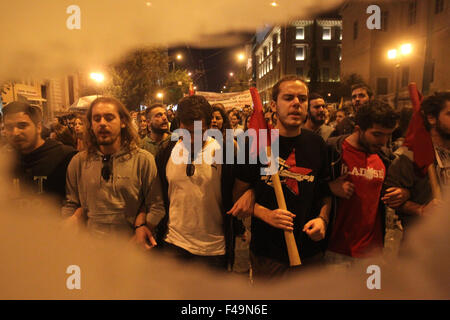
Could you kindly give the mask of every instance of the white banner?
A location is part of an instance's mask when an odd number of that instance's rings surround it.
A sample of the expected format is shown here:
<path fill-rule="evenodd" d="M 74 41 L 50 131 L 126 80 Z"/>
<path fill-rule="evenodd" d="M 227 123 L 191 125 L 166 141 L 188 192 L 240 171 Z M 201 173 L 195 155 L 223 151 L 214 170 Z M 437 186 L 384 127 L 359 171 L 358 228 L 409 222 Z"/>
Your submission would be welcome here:
<path fill-rule="evenodd" d="M 208 92 L 198 91 L 194 94 L 204 96 L 211 105 L 216 103 L 220 103 L 224 105 L 226 110 L 228 110 L 232 108 L 236 108 L 240 110 L 246 105 L 253 106 L 253 103 L 249 89 L 241 92 L 223 93 Z"/>

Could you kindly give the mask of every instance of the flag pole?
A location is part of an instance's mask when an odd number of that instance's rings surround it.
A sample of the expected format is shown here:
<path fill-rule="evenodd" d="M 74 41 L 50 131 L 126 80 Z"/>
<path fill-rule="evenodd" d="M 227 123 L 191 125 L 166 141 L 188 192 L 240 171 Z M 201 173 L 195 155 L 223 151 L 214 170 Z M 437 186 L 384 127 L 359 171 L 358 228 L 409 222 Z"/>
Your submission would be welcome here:
<path fill-rule="evenodd" d="M 284 231 L 284 235 L 289 259 L 290 267 L 301 265 L 301 261 L 298 250 L 294 235 L 292 231 Z M 265 128 L 268 129 L 267 123 L 265 122 L 263 113 L 262 108 L 262 104 L 258 92 L 256 88 L 250 88 L 250 91 L 254 105 L 254 111 L 252 116 L 251 123 L 256 122 L 256 119 L 253 119 L 253 116 L 261 118 L 260 120 L 265 124 Z M 287 206 L 285 200 L 277 168 L 277 172 L 271 176 L 274 189 L 277 201 L 278 207 L 283 210 L 287 210 Z M 269 143 L 267 147 L 267 153 L 269 159 L 271 156 L 271 148 Z M 255 142 L 259 144 L 259 140 Z M 270 137 L 269 133 L 267 136 Z"/>

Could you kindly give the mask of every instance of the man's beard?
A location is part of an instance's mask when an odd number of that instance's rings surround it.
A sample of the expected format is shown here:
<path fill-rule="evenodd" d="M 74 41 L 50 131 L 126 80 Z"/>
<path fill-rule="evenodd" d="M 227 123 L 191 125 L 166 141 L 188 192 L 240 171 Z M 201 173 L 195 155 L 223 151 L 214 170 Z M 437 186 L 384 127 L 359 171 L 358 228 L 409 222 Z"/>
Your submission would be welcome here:
<path fill-rule="evenodd" d="M 449 141 L 450 139 L 450 134 L 449 129 L 444 128 L 438 118 L 436 125 L 436 130 L 439 135 L 440 135 L 443 140 L 445 140 Z"/>
<path fill-rule="evenodd" d="M 167 132 L 167 129 L 162 129 L 162 128 L 151 125 L 151 131 L 156 134 L 161 134 L 161 135 Z"/>
<path fill-rule="evenodd" d="M 315 117 L 310 114 L 310 118 L 312 122 L 315 126 L 320 126 L 324 124 L 325 123 L 325 119 L 321 120 L 317 119 L 317 117 Z"/>

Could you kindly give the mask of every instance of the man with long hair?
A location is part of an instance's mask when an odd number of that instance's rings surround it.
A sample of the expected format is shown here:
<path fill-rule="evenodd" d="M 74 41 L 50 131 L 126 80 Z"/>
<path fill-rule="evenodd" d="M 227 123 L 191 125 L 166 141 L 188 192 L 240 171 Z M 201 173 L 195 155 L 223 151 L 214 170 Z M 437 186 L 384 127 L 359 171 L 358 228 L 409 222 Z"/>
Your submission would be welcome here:
<path fill-rule="evenodd" d="M 84 216 L 87 220 L 88 231 L 101 236 L 113 233 L 118 233 L 130 236 L 134 235 L 136 241 L 148 249 L 156 244 L 147 225 L 147 213 L 151 213 L 148 218 L 151 225 L 151 216 L 164 215 L 164 211 L 159 180 L 154 158 L 151 154 L 144 150 L 138 148 L 138 136 L 129 114 L 125 107 L 118 100 L 108 97 L 100 97 L 93 101 L 86 114 L 86 150 L 81 152 L 74 157 L 69 165 L 67 176 L 67 200 L 62 211 L 64 216 L 69 217 L 72 221 L 77 222 Z"/>

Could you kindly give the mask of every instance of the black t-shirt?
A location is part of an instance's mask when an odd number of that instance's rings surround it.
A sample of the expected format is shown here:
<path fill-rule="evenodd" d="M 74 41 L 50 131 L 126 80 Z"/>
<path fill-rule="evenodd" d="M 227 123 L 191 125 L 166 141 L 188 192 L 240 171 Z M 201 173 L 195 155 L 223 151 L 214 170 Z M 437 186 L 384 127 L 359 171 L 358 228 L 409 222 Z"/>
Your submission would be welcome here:
<path fill-rule="evenodd" d="M 68 165 L 72 158 L 77 152 L 74 148 L 64 145 L 59 142 L 52 139 L 47 139 L 43 145 L 30 153 L 25 155 L 18 155 L 15 171 L 13 177 L 19 179 L 20 185 L 26 185 L 33 194 L 39 192 L 39 177 L 43 177 L 42 184 L 43 192 L 56 198 L 61 205 L 65 197 L 66 172 Z"/>
<path fill-rule="evenodd" d="M 301 134 L 295 137 L 286 137 L 280 136 L 279 145 L 279 174 L 286 203 L 288 210 L 296 215 L 294 222 L 294 235 L 301 258 L 311 257 L 321 251 L 321 243 L 313 241 L 302 231 L 305 224 L 319 215 L 323 197 L 330 196 L 327 184 L 329 176 L 326 144 L 321 137 L 308 130 L 302 129 Z M 252 217 L 252 234 L 250 248 L 254 254 L 271 258 L 287 264 L 289 263 L 283 230 L 275 228 L 256 217 Z M 277 209 L 278 205 L 270 176 L 260 176 L 261 163 L 257 165 L 239 165 L 235 172 L 238 179 L 252 184 L 255 189 L 257 203 L 271 210 Z"/>

